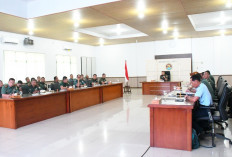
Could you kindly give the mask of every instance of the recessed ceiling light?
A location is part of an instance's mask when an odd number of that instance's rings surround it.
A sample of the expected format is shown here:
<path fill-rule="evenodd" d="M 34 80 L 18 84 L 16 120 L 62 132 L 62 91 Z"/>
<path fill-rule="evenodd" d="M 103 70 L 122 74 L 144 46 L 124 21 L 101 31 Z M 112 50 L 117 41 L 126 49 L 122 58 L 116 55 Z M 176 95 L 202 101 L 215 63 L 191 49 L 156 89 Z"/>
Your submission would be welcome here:
<path fill-rule="evenodd" d="M 220 35 L 223 36 L 225 35 L 225 30 L 220 30 Z"/>
<path fill-rule="evenodd" d="M 76 21 L 80 20 L 81 18 L 80 12 L 76 10 L 75 10 L 73 14 L 73 20 Z"/>
<path fill-rule="evenodd" d="M 28 32 L 29 30 L 28 34 L 31 35 L 35 34 L 34 33 L 33 31 L 34 29 L 34 23 L 33 19 L 29 19 L 27 24 Z"/>
<path fill-rule="evenodd" d="M 78 41 L 78 39 L 74 39 L 74 42 L 77 43 Z"/>
<path fill-rule="evenodd" d="M 27 26 L 29 30 L 33 30 L 34 28 L 34 23 L 33 19 L 29 19 L 28 21 L 28 25 Z"/>
<path fill-rule="evenodd" d="M 162 29 L 164 34 L 167 34 L 168 30 L 168 23 L 165 19 L 162 23 Z"/>
<path fill-rule="evenodd" d="M 75 21 L 77 22 L 74 22 L 74 27 L 79 27 L 80 23 L 79 25 L 79 22 Z"/>
<path fill-rule="evenodd" d="M 73 35 L 74 39 L 78 39 L 79 37 L 79 33 L 78 32 L 74 32 Z"/>
<path fill-rule="evenodd" d="M 30 32 L 27 34 L 32 35 L 35 33 L 33 31 L 28 31 Z"/>
<path fill-rule="evenodd" d="M 179 35 L 179 33 L 176 28 L 173 33 L 174 39 L 178 39 Z"/>
<path fill-rule="evenodd" d="M 139 18 L 142 19 L 143 19 L 145 15 L 144 14 L 143 12 L 140 12 L 138 15 Z"/>
<path fill-rule="evenodd" d="M 103 46 L 104 44 L 104 39 L 102 38 L 99 39 L 100 46 Z"/>
<path fill-rule="evenodd" d="M 166 34 L 167 34 L 168 31 L 167 30 L 163 30 L 163 33 Z"/>
<path fill-rule="evenodd" d="M 74 11 L 73 15 L 74 27 L 79 27 L 80 24 L 81 16 L 80 12 L 76 10 L 77 11 Z"/>
<path fill-rule="evenodd" d="M 140 19 L 144 18 L 145 14 L 146 6 L 145 7 L 145 2 L 142 0 L 140 0 L 137 5 L 138 16 Z"/>

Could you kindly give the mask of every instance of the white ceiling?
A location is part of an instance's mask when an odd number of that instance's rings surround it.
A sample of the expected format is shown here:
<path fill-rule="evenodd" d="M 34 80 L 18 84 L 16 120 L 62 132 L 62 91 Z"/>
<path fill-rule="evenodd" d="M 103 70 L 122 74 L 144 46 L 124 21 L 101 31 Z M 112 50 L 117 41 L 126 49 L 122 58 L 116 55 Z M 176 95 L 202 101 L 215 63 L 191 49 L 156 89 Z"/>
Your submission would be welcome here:
<path fill-rule="evenodd" d="M 12 15 L 19 17 L 26 18 L 26 19 L 38 17 L 57 13 L 64 12 L 81 8 L 88 7 L 101 4 L 119 1 L 120 0 L 6 0 L 0 0 L 0 12 Z"/>
<path fill-rule="evenodd" d="M 189 18 L 196 31 L 201 31 L 214 30 L 218 30 L 232 28 L 232 10 L 228 10 L 224 11 L 213 12 L 198 14 L 188 15 Z"/>
<path fill-rule="evenodd" d="M 94 36 L 107 39 L 115 39 L 130 38 L 137 37 L 148 36 L 148 35 L 141 32 L 127 25 L 123 24 L 113 24 L 115 25 L 110 25 L 95 27 L 80 29 L 75 30 L 75 31 L 83 33 Z"/>

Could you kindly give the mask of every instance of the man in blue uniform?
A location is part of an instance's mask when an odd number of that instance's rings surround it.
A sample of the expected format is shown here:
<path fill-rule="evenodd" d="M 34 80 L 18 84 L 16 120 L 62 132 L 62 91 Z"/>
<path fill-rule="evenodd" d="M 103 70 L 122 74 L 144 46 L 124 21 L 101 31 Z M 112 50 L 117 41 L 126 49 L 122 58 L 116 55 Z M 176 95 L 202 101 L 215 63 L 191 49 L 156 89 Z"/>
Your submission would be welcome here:
<path fill-rule="evenodd" d="M 198 100 L 200 104 L 200 105 L 205 106 L 210 106 L 212 103 L 212 97 L 206 85 L 202 83 L 201 82 L 201 78 L 199 74 L 194 74 L 196 75 L 191 76 L 191 83 L 194 88 L 196 88 L 196 91 L 195 96 L 186 96 L 186 100 L 192 102 L 194 102 L 196 106 L 196 103 Z M 208 116 L 208 114 L 207 109 L 202 108 L 198 107 L 195 107 L 192 114 L 193 123 L 193 127 L 197 132 L 198 134 L 202 132 L 204 126 L 200 124 L 200 123 L 195 120 L 198 118 Z"/>

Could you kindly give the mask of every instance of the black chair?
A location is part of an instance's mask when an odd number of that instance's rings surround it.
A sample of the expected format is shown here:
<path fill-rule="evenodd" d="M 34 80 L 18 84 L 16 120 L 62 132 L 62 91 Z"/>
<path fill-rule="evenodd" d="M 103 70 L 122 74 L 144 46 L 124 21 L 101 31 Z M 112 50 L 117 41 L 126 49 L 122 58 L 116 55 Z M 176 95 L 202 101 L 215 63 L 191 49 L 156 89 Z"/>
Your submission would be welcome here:
<path fill-rule="evenodd" d="M 218 88 L 219 87 L 222 80 L 223 79 L 222 76 L 219 76 L 216 84 L 217 90 Z"/>
<path fill-rule="evenodd" d="M 217 97 L 218 98 L 213 100 L 213 101 L 215 108 L 214 112 L 215 111 L 219 111 L 219 102 L 221 98 L 221 96 L 223 92 L 224 89 L 228 84 L 226 80 L 225 80 L 222 82 L 221 83 L 220 87 Z M 228 123 L 226 122 L 220 122 L 222 123 L 216 122 L 214 123 L 216 123 L 220 126 L 222 130 L 226 129 L 228 127 Z M 223 125 L 223 123 L 227 126 L 225 128 Z"/>
<path fill-rule="evenodd" d="M 224 80 L 224 81 L 220 83 L 220 86 L 218 91 L 217 98 L 213 100 L 215 103 L 218 103 L 221 97 L 224 87 L 228 84 L 226 80 Z"/>
<path fill-rule="evenodd" d="M 205 121 L 207 120 L 210 124 L 211 128 L 211 132 L 205 135 L 210 135 L 212 138 L 212 147 L 215 147 L 216 145 L 214 141 L 215 137 L 225 139 L 223 140 L 228 140 L 231 145 L 232 143 L 231 139 L 225 137 L 223 134 L 215 133 L 215 123 L 219 123 L 226 122 L 228 120 L 228 116 L 226 111 L 226 107 L 228 102 L 229 97 L 231 93 L 231 87 L 230 85 L 226 85 L 223 90 L 220 101 L 219 100 L 218 108 L 219 106 L 218 114 L 216 114 L 212 115 L 211 110 L 216 108 L 213 106 L 208 106 L 210 107 L 205 106 L 200 108 L 206 108 L 208 113 L 208 116 L 206 117 L 202 117 L 197 119 L 197 121 Z"/>
<path fill-rule="evenodd" d="M 218 81 L 217 79 L 217 84 L 215 94 L 217 96 L 222 84 L 222 82 L 226 81 L 224 80 L 225 79 L 221 77 L 223 76 L 219 76 Z"/>

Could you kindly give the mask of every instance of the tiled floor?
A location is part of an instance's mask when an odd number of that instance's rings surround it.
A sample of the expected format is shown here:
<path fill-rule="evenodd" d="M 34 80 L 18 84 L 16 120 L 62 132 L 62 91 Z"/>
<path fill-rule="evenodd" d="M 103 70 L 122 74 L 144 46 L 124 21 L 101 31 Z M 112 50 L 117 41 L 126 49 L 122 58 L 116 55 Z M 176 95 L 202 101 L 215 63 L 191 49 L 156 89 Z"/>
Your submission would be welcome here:
<path fill-rule="evenodd" d="M 149 110 L 146 106 L 154 96 L 143 96 L 141 89 L 134 89 L 131 95 L 125 94 L 124 97 L 91 107 L 44 121 L 20 128 L 16 130 L 0 128 L 0 157 L 140 157 L 146 150 L 149 146 Z M 217 147 L 212 149 L 206 148 L 200 148 L 191 152 L 157 148 L 150 148 L 144 157 L 204 157 L 212 156 L 213 157 L 232 157 L 232 147 L 225 141 L 218 139 L 216 141 Z M 225 130 L 225 136 L 232 138 L 231 132 L 232 128 L 232 120 L 230 119 L 229 124 L 229 128 Z M 202 144 L 209 144 L 206 139 Z"/>

